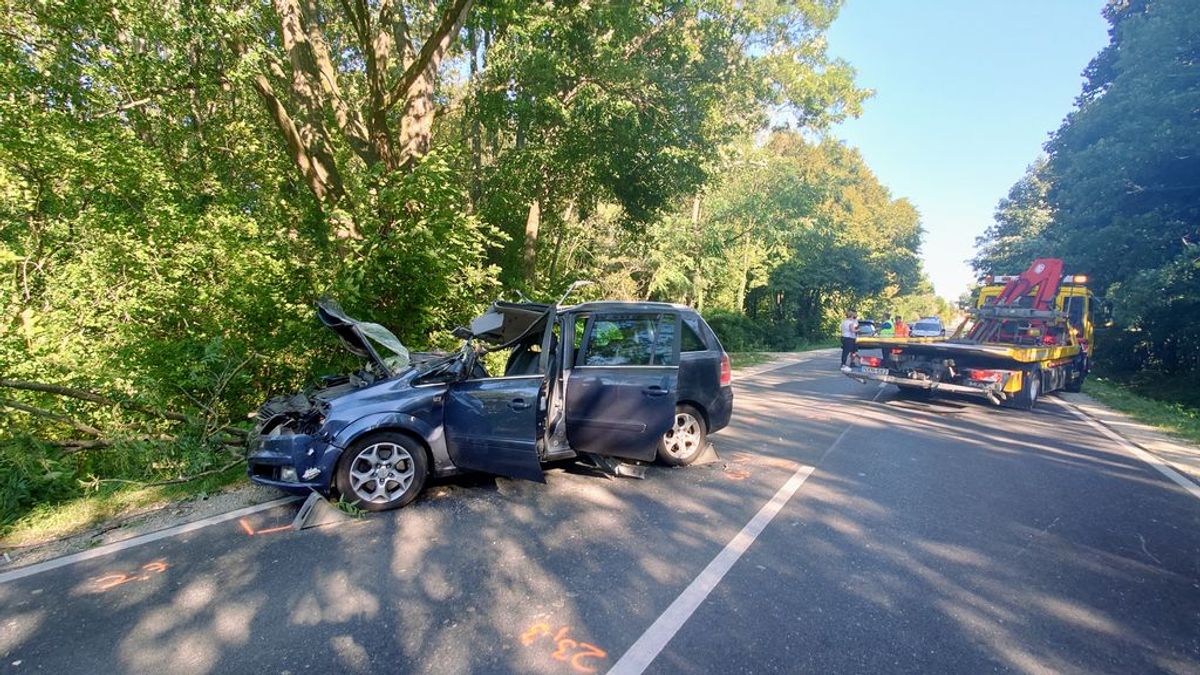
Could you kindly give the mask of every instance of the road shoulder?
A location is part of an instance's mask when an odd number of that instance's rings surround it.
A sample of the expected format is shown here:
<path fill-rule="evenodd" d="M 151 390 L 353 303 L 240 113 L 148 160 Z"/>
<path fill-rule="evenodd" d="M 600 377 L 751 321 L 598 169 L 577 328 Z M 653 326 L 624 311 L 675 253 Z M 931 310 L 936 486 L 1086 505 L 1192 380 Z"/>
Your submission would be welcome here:
<path fill-rule="evenodd" d="M 1129 415 L 1115 410 L 1099 402 L 1087 394 L 1062 392 L 1059 396 L 1082 412 L 1139 448 L 1156 456 L 1169 464 L 1174 468 L 1193 480 L 1200 481 L 1200 447 L 1172 437 L 1148 425 L 1139 422 Z"/>

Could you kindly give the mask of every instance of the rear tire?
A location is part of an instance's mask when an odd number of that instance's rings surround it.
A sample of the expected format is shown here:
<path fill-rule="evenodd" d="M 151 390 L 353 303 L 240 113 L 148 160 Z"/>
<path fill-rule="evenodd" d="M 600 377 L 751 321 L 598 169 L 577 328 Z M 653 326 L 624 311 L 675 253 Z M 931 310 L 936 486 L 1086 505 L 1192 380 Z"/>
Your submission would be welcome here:
<path fill-rule="evenodd" d="M 703 416 L 692 406 L 682 404 L 677 406 L 673 426 L 660 439 L 657 456 L 660 462 L 669 466 L 686 466 L 692 464 L 703 452 L 707 446 L 707 429 Z"/>
<path fill-rule="evenodd" d="M 1023 410 L 1032 410 L 1035 406 L 1042 390 L 1041 373 L 1039 368 L 1023 372 L 1023 377 L 1022 388 L 1014 399 L 1014 406 Z"/>

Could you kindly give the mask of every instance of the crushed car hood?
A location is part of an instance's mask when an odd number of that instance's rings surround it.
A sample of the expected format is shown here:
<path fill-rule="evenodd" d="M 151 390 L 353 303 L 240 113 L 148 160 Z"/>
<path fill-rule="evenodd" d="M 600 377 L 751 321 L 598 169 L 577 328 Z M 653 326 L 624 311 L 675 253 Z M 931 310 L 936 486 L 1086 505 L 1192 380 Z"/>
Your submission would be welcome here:
<path fill-rule="evenodd" d="M 356 355 L 369 359 L 382 373 L 395 374 L 409 367 L 411 360 L 408 350 L 393 333 L 381 325 L 373 323 L 359 321 L 347 316 L 337 303 L 327 298 L 317 302 L 317 315 L 320 321 L 336 333 L 346 348 Z"/>

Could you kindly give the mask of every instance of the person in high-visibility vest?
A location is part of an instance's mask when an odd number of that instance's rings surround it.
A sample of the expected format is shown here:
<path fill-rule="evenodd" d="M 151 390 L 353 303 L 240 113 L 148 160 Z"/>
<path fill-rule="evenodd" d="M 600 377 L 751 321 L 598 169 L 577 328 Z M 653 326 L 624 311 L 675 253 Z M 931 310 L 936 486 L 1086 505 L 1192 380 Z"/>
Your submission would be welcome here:
<path fill-rule="evenodd" d="M 894 325 L 885 318 L 884 322 L 880 325 L 880 329 L 878 333 L 878 337 L 895 337 Z"/>
<path fill-rule="evenodd" d="M 894 327 L 894 333 L 896 337 L 910 337 L 910 327 L 905 323 L 903 321 L 901 316 L 898 315 L 894 317 L 893 325 Z"/>

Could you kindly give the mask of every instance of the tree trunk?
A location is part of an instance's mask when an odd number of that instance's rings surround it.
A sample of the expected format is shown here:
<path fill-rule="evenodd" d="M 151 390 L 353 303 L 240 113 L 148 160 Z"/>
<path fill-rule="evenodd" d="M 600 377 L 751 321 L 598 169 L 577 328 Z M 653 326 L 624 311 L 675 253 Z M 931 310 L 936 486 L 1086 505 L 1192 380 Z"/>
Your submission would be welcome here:
<path fill-rule="evenodd" d="M 482 132 L 479 114 L 470 115 L 470 144 L 472 173 L 470 179 L 470 202 L 473 212 L 481 196 L 480 173 L 481 175 Z M 475 28 L 471 26 L 468 30 L 468 47 L 470 51 L 469 66 L 469 83 L 471 87 L 475 85 L 479 69 L 478 48 Z"/>
<path fill-rule="evenodd" d="M 743 257 L 741 269 L 741 277 L 738 291 L 736 299 L 736 308 L 738 312 L 744 313 L 745 307 L 745 300 L 748 288 L 749 256 L 750 247 L 749 242 L 743 242 Z"/>
<path fill-rule="evenodd" d="M 535 284 L 537 244 L 541 220 L 541 197 L 535 197 L 530 203 L 527 215 L 522 255 L 523 269 L 523 277 L 528 289 L 532 290 Z"/>
<path fill-rule="evenodd" d="M 705 293 L 705 283 L 702 272 L 702 262 L 703 248 L 700 223 L 701 203 L 701 196 L 699 192 L 694 196 L 692 208 L 692 218 L 693 240 L 696 246 L 694 257 L 694 264 L 692 284 L 695 309 L 699 312 L 703 312 Z"/>
<path fill-rule="evenodd" d="M 336 203 L 344 194 L 343 184 L 335 162 L 329 134 L 323 120 L 324 115 L 319 72 L 316 58 L 303 23 L 300 7 L 295 0 L 274 0 L 274 8 L 280 19 L 282 42 L 292 67 L 291 85 L 293 97 L 299 104 L 300 114 L 294 124 L 297 133 L 307 152 L 309 160 L 307 176 L 316 197 L 323 205 Z"/>

